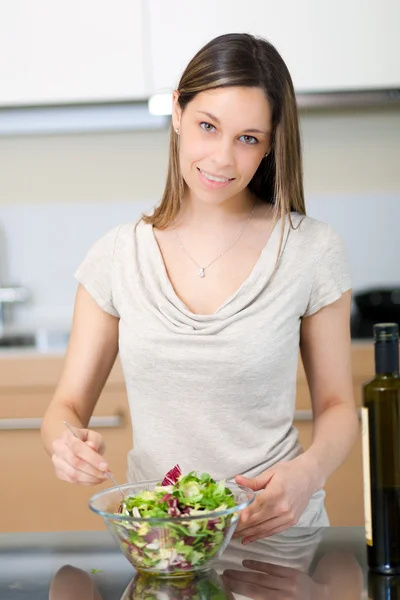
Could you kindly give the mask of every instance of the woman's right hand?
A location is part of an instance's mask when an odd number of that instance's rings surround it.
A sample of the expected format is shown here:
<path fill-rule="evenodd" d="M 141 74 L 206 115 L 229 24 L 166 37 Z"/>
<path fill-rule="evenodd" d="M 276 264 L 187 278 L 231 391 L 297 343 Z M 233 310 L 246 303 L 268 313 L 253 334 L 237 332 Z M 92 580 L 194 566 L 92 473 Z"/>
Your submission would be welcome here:
<path fill-rule="evenodd" d="M 87 429 L 73 428 L 78 437 L 75 437 L 72 432 L 66 429 L 59 438 L 55 439 L 52 444 L 52 460 L 57 477 L 61 480 L 82 485 L 95 485 L 101 483 L 107 479 L 108 466 L 102 455 L 104 454 L 105 448 L 104 438 L 98 433 Z"/>

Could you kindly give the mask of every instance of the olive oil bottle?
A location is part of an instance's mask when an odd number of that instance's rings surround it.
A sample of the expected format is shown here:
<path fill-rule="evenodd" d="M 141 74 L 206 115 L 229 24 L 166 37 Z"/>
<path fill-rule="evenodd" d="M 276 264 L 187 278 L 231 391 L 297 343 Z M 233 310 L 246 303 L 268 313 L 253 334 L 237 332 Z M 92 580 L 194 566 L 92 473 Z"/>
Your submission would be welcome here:
<path fill-rule="evenodd" d="M 400 576 L 396 575 L 381 574 L 369 569 L 367 576 L 367 580 L 368 600 L 400 600 Z"/>
<path fill-rule="evenodd" d="M 398 325 L 393 323 L 374 324 L 375 377 L 363 385 L 362 429 L 365 523 L 368 563 L 369 568 L 377 572 L 387 574 L 400 574 L 400 388 L 399 365 L 399 336 Z"/>

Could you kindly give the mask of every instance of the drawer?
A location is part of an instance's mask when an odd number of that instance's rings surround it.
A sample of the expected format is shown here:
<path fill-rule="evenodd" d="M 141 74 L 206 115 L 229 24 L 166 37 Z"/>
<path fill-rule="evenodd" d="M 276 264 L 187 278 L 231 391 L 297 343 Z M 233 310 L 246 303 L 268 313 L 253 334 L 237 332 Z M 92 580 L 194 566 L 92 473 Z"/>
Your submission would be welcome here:
<path fill-rule="evenodd" d="M 108 481 L 96 487 L 76 486 L 56 479 L 51 459 L 44 450 L 40 435 L 40 421 L 51 395 L 39 394 L 15 395 L 15 403 L 7 402 L 7 412 L 4 408 L 5 403 L 1 396 L 2 416 L 0 423 L 15 426 L 0 430 L 0 463 L 2 467 L 0 474 L 0 532 L 27 531 L 46 531 L 95 530 L 104 528 L 102 519 L 91 512 L 87 504 L 91 494 L 113 485 Z M 126 482 L 126 456 L 132 445 L 131 425 L 125 392 L 112 390 L 106 387 L 96 408 L 92 428 L 98 431 L 104 436 L 106 444 L 106 456 L 115 477 L 120 484 Z"/>

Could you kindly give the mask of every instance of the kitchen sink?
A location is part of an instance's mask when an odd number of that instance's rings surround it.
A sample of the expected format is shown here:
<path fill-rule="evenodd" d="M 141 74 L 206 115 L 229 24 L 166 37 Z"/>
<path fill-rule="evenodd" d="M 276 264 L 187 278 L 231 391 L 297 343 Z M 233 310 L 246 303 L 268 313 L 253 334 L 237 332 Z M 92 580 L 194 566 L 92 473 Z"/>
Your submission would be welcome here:
<path fill-rule="evenodd" d="M 66 349 L 69 339 L 69 332 L 65 331 L 53 331 L 39 330 L 35 332 L 10 332 L 0 335 L 0 350 L 7 349 L 30 349 L 43 352 L 62 351 Z"/>

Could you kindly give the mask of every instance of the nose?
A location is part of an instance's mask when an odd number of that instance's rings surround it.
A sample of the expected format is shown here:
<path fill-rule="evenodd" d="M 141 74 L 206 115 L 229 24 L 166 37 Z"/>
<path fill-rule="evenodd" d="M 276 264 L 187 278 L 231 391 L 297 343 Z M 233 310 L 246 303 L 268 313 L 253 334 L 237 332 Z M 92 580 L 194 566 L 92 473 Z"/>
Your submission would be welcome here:
<path fill-rule="evenodd" d="M 231 141 L 227 139 L 222 137 L 221 139 L 215 141 L 214 151 L 212 157 L 213 161 L 218 167 L 222 168 L 230 166 L 234 163 L 234 154 L 233 145 Z"/>

